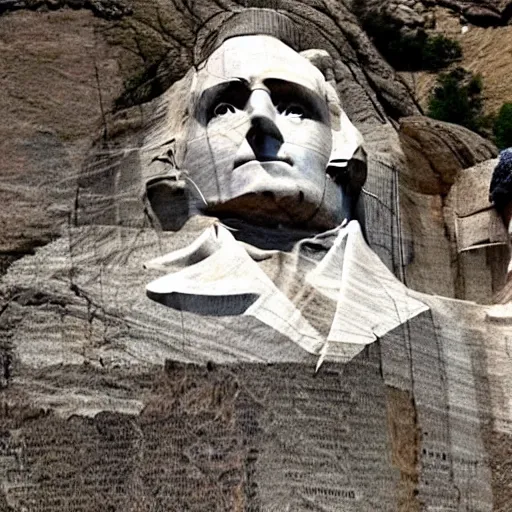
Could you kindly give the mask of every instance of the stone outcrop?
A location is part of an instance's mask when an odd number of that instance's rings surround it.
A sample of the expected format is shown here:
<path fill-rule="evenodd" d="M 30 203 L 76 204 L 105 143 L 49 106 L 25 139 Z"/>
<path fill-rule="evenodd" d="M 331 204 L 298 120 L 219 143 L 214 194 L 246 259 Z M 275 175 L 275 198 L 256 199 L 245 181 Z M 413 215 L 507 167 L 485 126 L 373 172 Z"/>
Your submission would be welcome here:
<path fill-rule="evenodd" d="M 122 18 L 123 16 L 131 14 L 131 9 L 125 1 L 117 0 L 39 0 L 33 1 L 27 0 L 0 0 L 0 15 L 9 12 L 20 10 L 56 10 L 68 7 L 75 10 L 82 9 L 87 9 L 92 11 L 97 16 L 109 20 L 114 20 Z"/>
<path fill-rule="evenodd" d="M 446 195 L 455 181 L 460 171 L 481 162 L 497 156 L 497 150 L 491 142 L 463 127 L 435 120 L 422 116 L 401 118 L 399 133 L 403 149 L 408 161 L 409 174 L 402 176 L 408 187 L 419 193 L 435 195 Z"/>
<path fill-rule="evenodd" d="M 474 25 L 484 27 L 500 26 L 510 24 L 512 17 L 512 3 L 508 0 L 398 0 L 394 2 L 379 0 L 360 0 L 355 3 L 361 13 L 382 12 L 387 14 L 399 24 L 409 30 L 420 27 L 429 29 L 435 28 L 435 20 L 434 9 L 440 7 L 445 8 L 460 16 L 462 21 L 468 22 Z"/>
<path fill-rule="evenodd" d="M 92 14 L 90 10 L 73 10 L 63 4 L 55 11 L 17 9 L 5 12 L 0 18 L 0 28 L 4 34 L 0 98 L 4 119 L 1 141 L 2 154 L 0 194 L 5 205 L 15 193 L 17 197 L 15 212 L 5 208 L 0 215 L 1 222 L 0 249 L 5 254 L 26 254 L 57 236 L 62 226 L 74 219 L 73 204 L 77 194 L 76 184 L 87 152 L 96 139 L 115 137 L 116 133 L 109 133 L 110 113 L 114 110 L 124 110 L 116 117 L 135 118 L 140 110 L 137 105 L 151 99 L 184 75 L 193 63 L 192 49 L 196 31 L 209 16 L 219 10 L 204 1 L 190 7 L 156 1 L 130 3 L 131 14 L 124 14 L 120 20 L 106 20 Z M 377 53 L 351 13 L 343 5 L 333 2 L 325 12 L 316 8 L 313 2 L 289 4 L 289 10 L 295 16 L 309 18 L 312 26 L 322 27 L 316 42 L 338 57 L 334 77 L 345 109 L 369 141 L 373 140 L 383 148 L 389 146 L 388 138 L 394 136 L 385 123 L 386 113 L 394 117 L 417 114 L 419 110 L 407 88 Z M 121 129 L 126 134 L 133 130 L 126 121 Z M 134 112 L 126 111 L 126 107 L 135 105 Z"/>
<path fill-rule="evenodd" d="M 421 291 L 491 304 L 493 295 L 503 284 L 507 259 L 506 244 L 502 237 L 500 246 L 495 248 L 495 268 L 493 272 L 489 266 L 490 254 L 482 264 L 490 273 L 485 287 L 480 283 L 473 292 L 465 291 L 462 282 L 474 282 L 474 271 L 478 265 L 460 267 L 462 260 L 469 258 L 468 254 L 460 255 L 456 247 L 455 224 L 452 211 L 447 212 L 447 197 L 449 202 L 454 186 L 477 164 L 486 165 L 486 172 L 482 174 L 481 185 L 475 193 L 475 211 L 485 210 L 490 207 L 487 192 L 493 160 L 489 160 L 498 154 L 493 144 L 463 127 L 419 116 L 401 119 L 399 133 L 408 166 L 401 176 L 402 192 L 402 213 L 405 225 L 404 231 L 411 242 L 411 251 L 407 256 L 410 260 L 405 271 L 408 285 Z M 485 259 L 486 250 L 482 248 L 480 257 Z M 467 194 L 472 192 L 471 188 L 465 188 Z"/>

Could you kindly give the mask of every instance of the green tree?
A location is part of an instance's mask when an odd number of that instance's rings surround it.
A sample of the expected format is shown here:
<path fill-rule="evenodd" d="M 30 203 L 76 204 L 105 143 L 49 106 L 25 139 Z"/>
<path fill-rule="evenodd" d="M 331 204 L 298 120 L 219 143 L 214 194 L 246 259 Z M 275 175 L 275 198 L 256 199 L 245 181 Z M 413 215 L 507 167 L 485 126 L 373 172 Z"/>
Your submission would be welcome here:
<path fill-rule="evenodd" d="M 432 93 L 429 99 L 427 115 L 432 118 L 461 125 L 477 132 L 481 132 L 485 123 L 483 113 L 483 101 L 481 97 L 482 87 L 482 81 L 480 75 L 474 76 L 471 72 L 459 67 L 448 73 L 444 73 L 439 76 L 437 80 L 437 84 Z"/>
<path fill-rule="evenodd" d="M 496 144 L 499 149 L 504 149 L 512 146 L 512 102 L 503 104 L 495 121 L 493 129 Z"/>
<path fill-rule="evenodd" d="M 423 68 L 428 70 L 437 71 L 458 60 L 462 57 L 462 50 L 460 44 L 456 41 L 449 39 L 442 35 L 438 35 L 433 37 L 427 37 L 422 48 L 422 62 Z"/>
<path fill-rule="evenodd" d="M 388 62 L 396 69 L 400 71 L 411 71 L 426 70 L 439 71 L 462 57 L 462 51 L 458 42 L 447 38 L 442 35 L 430 36 L 425 31 L 420 29 L 410 33 L 404 32 L 402 24 L 387 13 L 371 11 L 366 12 L 360 7 L 356 6 L 363 26 L 377 48 Z"/>

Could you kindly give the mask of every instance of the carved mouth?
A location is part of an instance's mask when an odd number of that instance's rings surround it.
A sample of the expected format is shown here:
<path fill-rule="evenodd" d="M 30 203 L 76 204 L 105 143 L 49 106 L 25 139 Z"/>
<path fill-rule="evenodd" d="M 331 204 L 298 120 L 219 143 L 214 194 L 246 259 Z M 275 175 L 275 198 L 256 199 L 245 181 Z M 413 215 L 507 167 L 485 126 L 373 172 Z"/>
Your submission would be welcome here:
<path fill-rule="evenodd" d="M 244 165 L 251 162 L 260 163 L 285 163 L 289 165 L 289 166 L 293 166 L 293 162 L 291 158 L 287 157 L 279 158 L 274 155 L 264 156 L 266 155 L 259 155 L 256 157 L 250 156 L 246 157 L 242 157 L 235 160 L 233 170 Z"/>
<path fill-rule="evenodd" d="M 208 208 L 208 212 L 221 218 L 236 218 L 243 219 L 257 225 L 277 226 L 278 224 L 293 225 L 302 225 L 304 221 L 311 213 L 312 207 L 305 208 L 303 202 L 303 195 L 300 191 L 297 197 L 290 197 L 279 200 L 272 191 L 264 191 L 260 193 L 247 193 L 229 200 L 225 202 L 214 205 Z"/>

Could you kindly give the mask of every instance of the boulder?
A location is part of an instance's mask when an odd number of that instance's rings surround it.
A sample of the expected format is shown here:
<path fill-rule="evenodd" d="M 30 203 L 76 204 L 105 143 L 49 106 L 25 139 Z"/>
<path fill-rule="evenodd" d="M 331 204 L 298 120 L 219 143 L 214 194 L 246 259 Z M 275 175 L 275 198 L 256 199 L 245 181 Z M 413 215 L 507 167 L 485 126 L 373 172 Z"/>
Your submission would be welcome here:
<path fill-rule="evenodd" d="M 444 195 L 448 193 L 460 171 L 497 155 L 497 148 L 489 141 L 475 133 L 461 126 L 431 119 L 423 116 L 414 116 L 400 119 L 399 134 L 403 149 L 408 161 L 409 173 L 403 176 L 404 181 L 411 189 L 423 194 Z"/>
<path fill-rule="evenodd" d="M 425 22 L 424 16 L 415 9 L 403 4 L 396 7 L 393 11 L 391 11 L 393 18 L 397 20 L 400 24 L 409 27 L 423 26 Z"/>
<path fill-rule="evenodd" d="M 496 10 L 490 8 L 473 5 L 463 9 L 463 14 L 468 21 L 469 22 L 475 25 L 483 27 L 488 27 L 500 25 L 502 24 L 502 16 L 500 12 Z"/>

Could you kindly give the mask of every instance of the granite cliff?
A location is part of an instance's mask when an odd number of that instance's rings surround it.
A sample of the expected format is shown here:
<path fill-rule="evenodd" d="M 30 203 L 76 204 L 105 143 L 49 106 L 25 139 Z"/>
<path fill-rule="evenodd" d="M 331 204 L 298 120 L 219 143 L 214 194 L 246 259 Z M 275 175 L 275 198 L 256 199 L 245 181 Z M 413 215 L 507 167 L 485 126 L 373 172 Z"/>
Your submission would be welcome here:
<path fill-rule="evenodd" d="M 486 189 L 497 153 L 492 143 L 466 129 L 421 116 L 428 76 L 418 76 L 415 89 L 383 59 L 361 27 L 352 1 L 224 0 L 0 0 L 0 113 L 0 205 L 0 385 L 2 389 L 0 421 L 0 510 L 152 511 L 161 510 L 404 510 L 509 510 L 512 502 L 508 454 L 511 450 L 509 325 L 501 314 L 491 315 L 486 305 L 503 285 L 509 250 L 499 235 Z M 328 51 L 333 60 L 325 65 L 347 114 L 365 138 L 370 164 L 367 185 L 369 241 L 383 262 L 411 288 L 429 295 L 430 310 L 374 343 L 347 365 L 331 363 L 315 374 L 315 361 L 292 348 L 283 336 L 270 333 L 254 320 L 198 319 L 188 314 L 170 314 L 146 300 L 144 285 L 159 274 L 142 268 L 146 260 L 175 248 L 172 233 L 154 230 L 143 206 L 139 151 L 158 106 L 158 97 L 196 64 L 194 52 L 198 30 L 214 15 L 246 7 L 276 8 L 311 27 L 313 47 Z M 410 28 L 459 30 L 460 17 L 472 27 L 461 39 L 471 70 L 483 69 L 495 46 L 510 41 L 511 1 L 407 1 L 395 3 L 368 1 L 357 9 L 385 9 Z M 495 103 L 511 84 L 501 78 L 510 62 L 500 61 L 485 76 Z M 179 243 L 184 245 L 200 233 L 204 220 L 183 230 Z"/>

